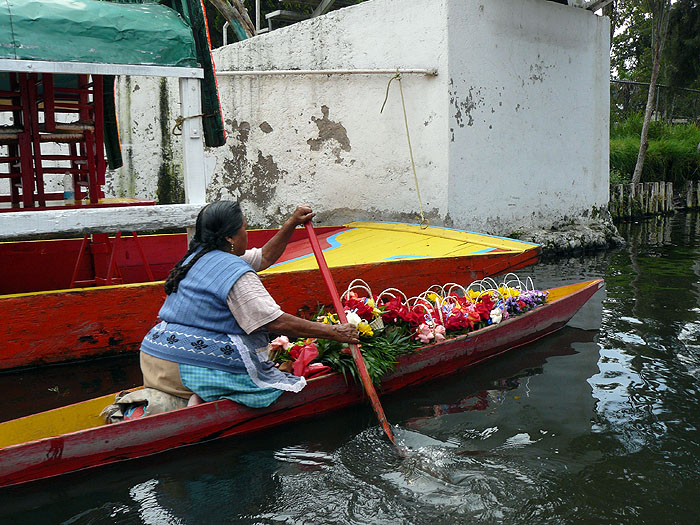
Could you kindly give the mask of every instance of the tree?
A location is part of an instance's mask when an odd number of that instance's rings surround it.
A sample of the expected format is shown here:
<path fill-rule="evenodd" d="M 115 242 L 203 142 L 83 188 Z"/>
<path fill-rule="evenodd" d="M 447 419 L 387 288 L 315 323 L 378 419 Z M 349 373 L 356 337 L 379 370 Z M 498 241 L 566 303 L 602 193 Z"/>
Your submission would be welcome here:
<path fill-rule="evenodd" d="M 238 36 L 240 38 L 248 38 L 256 34 L 255 26 L 250 19 L 247 9 L 240 0 L 209 0 L 214 6 L 224 17 L 231 26 L 239 25 L 245 33 Z"/>
<path fill-rule="evenodd" d="M 654 105 L 656 86 L 663 49 L 668 27 L 669 16 L 669 12 L 671 5 L 670 0 L 646 0 L 645 3 L 652 20 L 652 46 L 653 58 L 651 76 L 640 140 L 640 148 L 631 183 L 636 184 L 640 182 L 645 158 L 648 145 L 648 132 Z"/>
<path fill-rule="evenodd" d="M 700 88 L 700 0 L 677 0 L 673 5 L 669 15 L 670 18 L 666 49 L 664 60 L 668 65 L 667 77 L 666 81 L 675 87 Z"/>

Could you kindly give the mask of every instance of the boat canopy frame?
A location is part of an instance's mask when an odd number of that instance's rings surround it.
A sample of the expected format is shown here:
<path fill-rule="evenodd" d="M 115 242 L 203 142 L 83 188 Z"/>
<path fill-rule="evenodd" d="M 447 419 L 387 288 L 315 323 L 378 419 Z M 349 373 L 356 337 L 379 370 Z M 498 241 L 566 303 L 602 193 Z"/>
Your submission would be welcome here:
<path fill-rule="evenodd" d="M 114 76 L 118 75 L 168 77 L 179 78 L 179 87 L 185 197 L 185 205 L 137 207 L 125 214 L 124 209 L 113 208 L 64 210 L 46 209 L 25 211 L 0 214 L 0 229 L 3 239 L 30 238 L 56 234 L 56 219 L 66 225 L 63 233 L 97 233 L 114 230 L 116 224 L 126 231 L 138 230 L 146 223 L 163 228 L 193 226 L 192 209 L 201 207 L 206 201 L 206 174 L 213 166 L 204 160 L 204 142 L 225 140 L 212 123 L 203 122 L 203 104 L 219 106 L 218 97 L 213 101 L 208 84 L 212 75 L 209 51 L 201 43 L 203 13 L 196 10 L 200 3 L 182 0 L 173 8 L 153 2 L 99 2 L 92 0 L 56 0 L 51 2 L 29 0 L 21 3 L 9 2 L 0 9 L 0 21 L 6 18 L 13 23 L 3 24 L 2 37 L 9 44 L 0 51 L 0 73 L 91 75 Z M 60 29 L 66 20 L 75 31 L 66 33 Z M 59 30 L 64 37 L 61 45 L 56 47 L 56 35 Z M 163 24 L 172 30 L 163 31 Z"/>

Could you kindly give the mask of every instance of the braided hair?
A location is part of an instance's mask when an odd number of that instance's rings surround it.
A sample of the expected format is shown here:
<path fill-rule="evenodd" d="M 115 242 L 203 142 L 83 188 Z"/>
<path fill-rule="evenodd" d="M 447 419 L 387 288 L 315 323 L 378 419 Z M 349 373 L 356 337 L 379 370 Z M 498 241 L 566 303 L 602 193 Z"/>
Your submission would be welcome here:
<path fill-rule="evenodd" d="M 180 282 L 199 259 L 206 254 L 214 250 L 230 252 L 231 246 L 225 237 L 232 237 L 243 227 L 244 217 L 238 202 L 230 201 L 217 201 L 203 207 L 198 214 L 196 221 L 195 233 L 184 256 L 171 270 L 164 284 L 166 294 L 176 293 Z M 196 252 L 193 258 L 184 265 L 184 261 Z"/>

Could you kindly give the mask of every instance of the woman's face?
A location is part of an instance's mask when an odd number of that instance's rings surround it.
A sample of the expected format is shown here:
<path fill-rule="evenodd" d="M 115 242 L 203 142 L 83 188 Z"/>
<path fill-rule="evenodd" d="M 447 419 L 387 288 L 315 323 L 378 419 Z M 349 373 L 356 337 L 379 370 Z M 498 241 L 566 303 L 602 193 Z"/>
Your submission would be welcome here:
<path fill-rule="evenodd" d="M 235 255 L 240 256 L 244 254 L 247 249 L 248 242 L 247 223 L 244 217 L 242 227 L 231 237 L 226 237 L 227 241 L 233 245 L 232 253 Z"/>

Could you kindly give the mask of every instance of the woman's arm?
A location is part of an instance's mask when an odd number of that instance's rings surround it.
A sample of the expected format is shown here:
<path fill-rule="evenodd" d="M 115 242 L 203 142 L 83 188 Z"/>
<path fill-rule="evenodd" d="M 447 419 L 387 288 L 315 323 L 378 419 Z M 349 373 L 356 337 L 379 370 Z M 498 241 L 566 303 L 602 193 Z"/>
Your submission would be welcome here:
<path fill-rule="evenodd" d="M 303 224 L 312 219 L 315 215 L 310 206 L 304 205 L 299 205 L 289 219 L 283 224 L 278 233 L 267 242 L 262 248 L 262 262 L 259 271 L 266 269 L 277 261 L 284 251 L 296 227 Z"/>
<path fill-rule="evenodd" d="M 356 327 L 350 323 L 335 325 L 325 324 L 318 322 L 310 321 L 285 313 L 265 326 L 267 330 L 274 333 L 295 337 L 315 337 L 349 343 L 359 343 L 359 335 Z"/>

